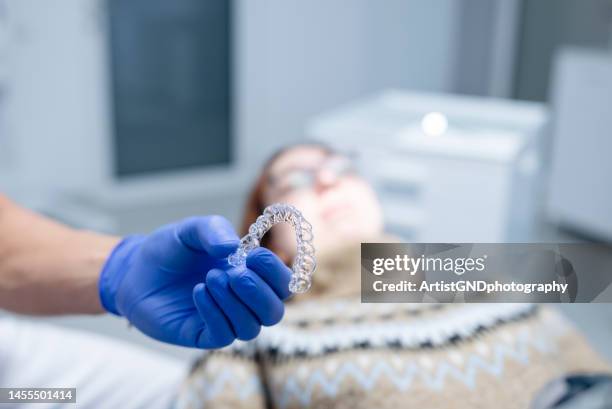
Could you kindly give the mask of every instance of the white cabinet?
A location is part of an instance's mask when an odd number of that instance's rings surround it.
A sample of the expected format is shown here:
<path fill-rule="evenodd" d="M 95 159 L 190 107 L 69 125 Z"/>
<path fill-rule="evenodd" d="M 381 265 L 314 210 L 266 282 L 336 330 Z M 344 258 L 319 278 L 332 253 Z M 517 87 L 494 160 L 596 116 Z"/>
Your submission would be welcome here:
<path fill-rule="evenodd" d="M 538 209 L 538 185 L 541 165 L 538 150 L 538 139 L 545 126 L 547 116 L 544 107 L 538 104 L 469 97 L 388 91 L 379 96 L 352 104 L 316 118 L 309 125 L 307 132 L 310 136 L 343 150 L 357 153 L 359 164 L 365 174 L 371 177 L 381 198 L 389 230 L 408 240 L 424 242 L 488 242 L 527 241 Z M 429 118 L 423 125 L 423 117 L 430 112 L 443 113 Z M 448 123 L 447 129 L 443 127 L 444 118 Z"/>
<path fill-rule="evenodd" d="M 555 91 L 552 100 L 554 107 L 554 135 L 548 208 L 550 216 L 556 222 L 591 236 L 606 240 L 612 240 L 612 163 L 610 159 L 612 152 L 612 60 L 610 53 L 567 48 L 559 57 L 556 64 L 553 87 Z"/>

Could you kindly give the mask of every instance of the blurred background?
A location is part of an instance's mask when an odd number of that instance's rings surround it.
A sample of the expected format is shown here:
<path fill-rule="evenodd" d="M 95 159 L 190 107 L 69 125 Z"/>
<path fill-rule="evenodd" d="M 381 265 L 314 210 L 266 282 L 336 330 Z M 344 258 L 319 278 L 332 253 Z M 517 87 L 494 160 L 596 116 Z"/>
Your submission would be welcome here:
<path fill-rule="evenodd" d="M 150 231 L 157 226 L 193 214 L 222 214 L 238 225 L 245 196 L 264 160 L 279 147 L 303 140 L 321 140 L 351 154 L 380 193 L 388 230 L 408 241 L 461 242 L 612 241 L 612 89 L 612 0 L 257 0 L 0 0 L 0 190 L 19 203 L 74 226 L 117 234 Z M 604 304 L 562 306 L 565 313 L 577 323 L 600 351 L 612 359 L 612 308 Z M 149 341 L 114 317 L 67 317 L 50 321 L 126 339 L 172 354 L 189 355 L 193 352 Z"/>

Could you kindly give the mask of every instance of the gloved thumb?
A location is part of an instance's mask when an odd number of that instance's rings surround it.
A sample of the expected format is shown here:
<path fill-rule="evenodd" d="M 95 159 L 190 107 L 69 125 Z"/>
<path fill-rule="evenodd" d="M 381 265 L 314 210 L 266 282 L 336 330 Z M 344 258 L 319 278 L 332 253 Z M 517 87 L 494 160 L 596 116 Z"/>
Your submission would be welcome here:
<path fill-rule="evenodd" d="M 204 252 L 216 258 L 222 258 L 226 257 L 238 247 L 239 242 L 239 238 L 230 222 L 225 217 L 213 215 L 214 216 L 196 217 L 188 218 L 180 223 L 177 227 L 177 236 L 185 246 L 196 252 Z"/>

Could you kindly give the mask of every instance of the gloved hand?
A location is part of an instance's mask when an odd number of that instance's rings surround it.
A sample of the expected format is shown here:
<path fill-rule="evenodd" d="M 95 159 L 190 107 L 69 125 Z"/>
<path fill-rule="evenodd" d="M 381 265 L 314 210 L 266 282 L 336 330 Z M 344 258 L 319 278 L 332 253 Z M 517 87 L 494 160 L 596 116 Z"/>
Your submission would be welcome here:
<path fill-rule="evenodd" d="M 219 215 L 189 219 L 163 227 L 147 236 L 138 235 L 126 237 L 115 247 L 101 272 L 99 286 L 101 303 L 107 311 L 125 317 L 133 325 L 149 336 L 161 341 L 178 345 L 203 348 L 218 348 L 229 344 L 236 338 L 248 341 L 258 335 L 261 325 L 268 326 L 278 323 L 284 314 L 284 301 L 290 294 L 288 288 L 291 272 L 272 252 L 263 248 L 254 249 L 246 259 L 246 268 L 230 267 L 225 257 L 237 248 L 239 240 L 230 223 Z"/>

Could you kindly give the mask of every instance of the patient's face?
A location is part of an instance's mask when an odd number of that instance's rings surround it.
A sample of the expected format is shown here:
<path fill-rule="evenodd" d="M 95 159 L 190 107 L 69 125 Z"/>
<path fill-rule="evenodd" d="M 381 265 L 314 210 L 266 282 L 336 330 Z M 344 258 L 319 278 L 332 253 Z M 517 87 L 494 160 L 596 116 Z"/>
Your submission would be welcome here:
<path fill-rule="evenodd" d="M 315 246 L 318 252 L 326 252 L 347 244 L 365 241 L 381 233 L 382 229 L 382 215 L 378 200 L 371 186 L 354 172 L 350 160 L 342 156 L 330 154 L 317 147 L 297 147 L 287 151 L 275 160 L 269 169 L 269 177 L 264 194 L 266 204 L 281 202 L 292 204 L 298 208 L 312 225 L 315 238 Z M 295 254 L 295 242 L 291 228 L 286 225 L 274 226 L 272 245 L 290 255 Z"/>

